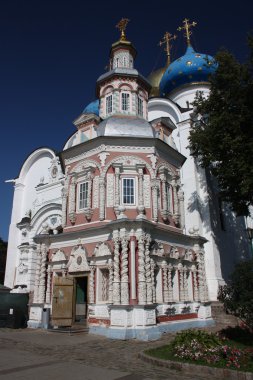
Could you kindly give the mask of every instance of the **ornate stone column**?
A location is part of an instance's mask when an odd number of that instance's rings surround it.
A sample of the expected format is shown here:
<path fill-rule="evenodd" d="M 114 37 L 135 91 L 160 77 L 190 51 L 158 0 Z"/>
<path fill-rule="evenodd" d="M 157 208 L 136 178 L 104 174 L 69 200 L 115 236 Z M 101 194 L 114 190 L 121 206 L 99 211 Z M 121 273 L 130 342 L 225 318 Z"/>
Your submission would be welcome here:
<path fill-rule="evenodd" d="M 94 265 L 90 265 L 90 269 L 89 284 L 89 302 L 90 304 L 94 304 L 95 302 L 95 273 L 96 267 Z"/>
<path fill-rule="evenodd" d="M 183 271 L 183 267 L 181 263 L 179 263 L 178 266 L 178 270 L 179 286 L 179 300 L 181 301 L 185 301 L 184 294 L 184 282 Z"/>
<path fill-rule="evenodd" d="M 171 263 L 169 263 L 168 268 L 168 302 L 173 302 L 173 288 L 172 279 L 173 267 Z"/>
<path fill-rule="evenodd" d="M 153 303 L 156 303 L 156 295 L 155 278 L 155 270 L 156 264 L 152 258 L 151 261 L 151 273 L 152 289 L 152 299 Z"/>
<path fill-rule="evenodd" d="M 199 292 L 199 298 L 201 302 L 207 302 L 208 300 L 208 291 L 206 279 L 205 266 L 204 257 L 204 253 L 203 249 L 200 248 L 199 244 L 195 244 L 194 247 L 194 251 L 195 251 L 197 255 L 198 268 L 198 272 Z"/>
<path fill-rule="evenodd" d="M 160 171 L 160 176 L 162 191 L 162 199 L 161 214 L 164 221 L 167 221 L 168 219 L 168 204 L 166 186 L 167 183 L 166 176 L 164 168 L 161 168 Z"/>
<path fill-rule="evenodd" d="M 147 300 L 147 304 L 152 304 L 153 302 L 152 281 L 151 268 L 150 249 L 151 236 L 148 234 L 146 234 L 145 239 L 146 239 L 145 244 L 145 266 L 146 282 Z"/>
<path fill-rule="evenodd" d="M 99 177 L 99 186 L 100 200 L 99 215 L 100 221 L 104 220 L 105 218 L 105 180 L 104 176 L 100 176 L 102 177 Z"/>
<path fill-rule="evenodd" d="M 120 304 L 120 262 L 119 258 L 120 252 L 119 254 L 120 244 L 120 239 L 118 235 L 118 231 L 114 231 L 113 237 L 114 247 L 114 270 L 113 289 L 113 303 L 116 304 Z"/>
<path fill-rule="evenodd" d="M 65 180 L 64 187 L 63 185 L 62 192 L 62 227 L 64 228 L 66 226 L 67 212 L 67 197 L 69 181 L 69 177 L 68 176 Z"/>
<path fill-rule="evenodd" d="M 108 263 L 109 277 L 109 287 L 108 285 L 109 290 L 108 301 L 111 305 L 113 302 L 113 263 L 111 259 L 110 258 Z"/>
<path fill-rule="evenodd" d="M 145 218 L 144 212 L 145 210 L 144 204 L 143 189 L 143 170 L 145 166 L 146 165 L 138 164 L 137 163 L 136 167 L 138 174 L 138 204 L 137 209 L 139 214 L 137 218 L 139 219 Z"/>
<path fill-rule="evenodd" d="M 184 194 L 182 188 L 181 186 L 178 192 L 179 207 L 180 211 L 180 227 L 183 229 L 185 226 L 185 222 L 184 205 Z"/>
<path fill-rule="evenodd" d="M 42 244 L 41 249 L 41 262 L 39 280 L 39 295 L 38 299 L 39 303 L 44 303 L 45 299 L 45 288 L 46 284 L 45 280 L 46 274 L 46 270 L 47 252 L 47 248 L 45 244 Z"/>
<path fill-rule="evenodd" d="M 199 301 L 199 294 L 198 283 L 197 274 L 197 270 L 195 265 L 192 265 L 191 269 L 193 280 L 193 300 L 195 301 Z"/>
<path fill-rule="evenodd" d="M 151 182 L 152 195 L 153 211 L 153 221 L 157 222 L 158 220 L 158 197 L 159 181 L 157 179 L 153 179 Z"/>
<path fill-rule="evenodd" d="M 145 249 L 144 245 L 145 241 L 145 235 L 142 233 L 138 238 L 138 303 L 141 304 L 146 304 L 146 287 L 145 268 L 145 255 L 144 253 Z"/>
<path fill-rule="evenodd" d="M 47 280 L 46 297 L 46 303 L 49 304 L 51 303 L 51 284 L 52 272 L 52 268 L 49 264 L 48 266 L 47 273 Z"/>
<path fill-rule="evenodd" d="M 188 283 L 188 269 L 185 265 L 183 268 L 183 275 L 184 291 L 184 300 L 187 301 L 189 300 Z"/>
<path fill-rule="evenodd" d="M 122 252 L 121 261 L 121 304 L 129 304 L 129 290 L 128 271 L 128 238 L 124 235 L 121 239 Z"/>
<path fill-rule="evenodd" d="M 174 208 L 173 219 L 176 225 L 179 225 L 179 205 L 177 189 L 177 176 L 173 176 L 172 179 L 172 186 L 173 194 L 174 204 Z"/>
<path fill-rule="evenodd" d="M 115 200 L 114 209 L 116 216 L 118 216 L 120 212 L 119 213 L 120 199 L 120 173 L 122 164 L 114 164 L 115 172 Z"/>
<path fill-rule="evenodd" d="M 33 303 L 38 303 L 39 301 L 39 286 L 40 276 L 41 258 L 41 247 L 42 246 L 38 245 L 37 252 L 37 260 L 35 276 L 34 294 L 33 299 Z"/>
<path fill-rule="evenodd" d="M 87 174 L 88 189 L 87 198 L 87 208 L 85 208 L 84 213 L 87 220 L 88 221 L 90 221 L 93 213 L 92 208 L 92 185 L 93 175 L 90 169 Z"/>
<path fill-rule="evenodd" d="M 168 270 L 166 261 L 165 260 L 162 262 L 162 266 L 163 282 L 163 299 L 164 303 L 168 303 L 169 301 L 168 281 Z"/>
<path fill-rule="evenodd" d="M 76 176 L 73 176 L 72 179 L 70 186 L 69 195 L 69 218 L 71 222 L 71 223 L 75 223 L 76 217 L 76 183 L 77 181 Z"/>

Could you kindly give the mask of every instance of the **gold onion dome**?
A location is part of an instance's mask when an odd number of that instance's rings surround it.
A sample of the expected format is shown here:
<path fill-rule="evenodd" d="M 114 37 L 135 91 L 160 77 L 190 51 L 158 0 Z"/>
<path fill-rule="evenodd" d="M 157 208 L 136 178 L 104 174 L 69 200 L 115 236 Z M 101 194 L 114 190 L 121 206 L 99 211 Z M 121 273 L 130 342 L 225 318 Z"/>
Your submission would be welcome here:
<path fill-rule="evenodd" d="M 151 72 L 147 78 L 151 85 L 152 86 L 150 94 L 150 97 L 155 97 L 159 96 L 160 91 L 159 88 L 160 82 L 165 72 L 167 67 L 163 67 Z"/>

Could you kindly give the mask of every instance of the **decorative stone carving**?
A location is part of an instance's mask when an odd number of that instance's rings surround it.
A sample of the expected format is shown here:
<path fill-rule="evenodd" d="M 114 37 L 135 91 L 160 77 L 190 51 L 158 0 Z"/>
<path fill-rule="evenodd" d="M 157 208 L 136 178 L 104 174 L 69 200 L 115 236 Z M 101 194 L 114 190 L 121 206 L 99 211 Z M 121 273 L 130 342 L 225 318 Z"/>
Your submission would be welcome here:
<path fill-rule="evenodd" d="M 47 252 L 47 248 L 45 244 L 42 244 L 41 247 L 41 262 L 39 278 L 39 287 L 38 302 L 40 303 L 44 303 L 45 299 L 45 284 L 46 270 Z"/>
<path fill-rule="evenodd" d="M 181 301 L 185 301 L 184 283 L 183 270 L 183 266 L 180 262 L 178 265 L 178 271 L 179 287 L 179 300 Z"/>
<path fill-rule="evenodd" d="M 105 256 L 111 255 L 111 252 L 109 246 L 104 242 L 100 242 L 98 243 L 97 243 L 95 248 L 94 250 L 94 254 L 96 257 Z"/>
<path fill-rule="evenodd" d="M 39 246 L 38 245 L 37 252 L 37 263 L 36 268 L 35 279 L 34 290 L 33 303 L 38 303 L 39 293 L 39 285 L 40 275 L 41 257 L 40 251 L 41 247 Z"/>
<path fill-rule="evenodd" d="M 179 251 L 177 247 L 171 247 L 171 249 L 169 255 L 170 257 L 177 260 L 177 258 L 178 260 L 180 256 Z"/>
<path fill-rule="evenodd" d="M 159 185 L 159 181 L 155 179 L 151 182 L 152 195 L 153 209 L 153 221 L 157 222 L 158 220 L 158 197 Z"/>
<path fill-rule="evenodd" d="M 163 261 L 162 265 L 163 281 L 163 299 L 164 303 L 168 303 L 169 301 L 168 283 L 168 272 L 167 265 L 166 261 Z"/>
<path fill-rule="evenodd" d="M 69 261 L 67 265 L 68 271 L 69 273 L 73 272 L 77 272 L 90 271 L 90 268 L 87 261 L 87 256 L 85 248 L 80 245 L 82 244 L 80 244 L 75 247 L 72 250 Z"/>
<path fill-rule="evenodd" d="M 50 304 L 51 300 L 51 285 L 52 269 L 50 265 L 49 264 L 47 271 L 47 280 L 46 297 L 46 303 Z"/>
<path fill-rule="evenodd" d="M 74 225 L 76 218 L 76 211 L 75 213 L 76 207 L 76 183 L 77 181 L 76 176 L 74 176 L 70 185 L 69 194 L 69 218 L 72 224 L 73 223 Z"/>
<path fill-rule="evenodd" d="M 95 302 L 95 272 L 96 268 L 91 262 L 90 268 L 89 285 L 89 302 L 90 304 L 94 304 Z"/>
<path fill-rule="evenodd" d="M 66 226 L 67 208 L 67 198 L 69 183 L 69 176 L 67 176 L 62 182 L 63 187 L 62 188 L 61 193 L 62 191 L 62 227 L 64 227 Z"/>
<path fill-rule="evenodd" d="M 156 264 L 152 258 L 151 259 L 151 273 L 152 289 L 152 299 L 153 303 L 156 303 L 156 294 L 155 277 L 155 272 Z"/>
<path fill-rule="evenodd" d="M 173 219 L 176 226 L 179 226 L 180 217 L 179 210 L 178 191 L 177 180 L 177 176 L 173 176 L 172 179 L 171 185 L 172 185 L 173 192 L 174 204 L 174 208 Z"/>
<path fill-rule="evenodd" d="M 146 174 L 144 174 L 143 179 L 143 184 L 144 202 L 144 207 L 146 208 L 150 208 L 150 187 L 151 189 L 150 182 L 150 175 Z"/>
<path fill-rule="evenodd" d="M 120 240 L 118 235 L 118 231 L 114 231 L 113 237 L 114 247 L 114 270 L 113 289 L 113 303 L 116 304 L 120 304 L 120 267 L 119 269 L 120 262 L 119 258 Z"/>
<path fill-rule="evenodd" d="M 142 234 L 138 237 L 138 296 L 139 304 L 146 304 L 146 287 L 145 268 L 145 245 L 144 247 L 145 241 L 145 236 L 146 235 Z"/>
<path fill-rule="evenodd" d="M 55 182 L 59 178 L 61 173 L 60 170 L 60 162 L 58 157 L 54 157 L 51 161 L 51 166 L 48 168 L 49 172 L 49 181 L 51 182 Z"/>
<path fill-rule="evenodd" d="M 113 263 L 111 259 L 110 258 L 108 262 L 109 278 L 109 288 L 108 301 L 111 305 L 113 302 Z"/>
<path fill-rule="evenodd" d="M 198 283 L 197 274 L 197 270 L 195 265 L 192 265 L 191 269 L 193 280 L 193 297 L 194 301 L 199 301 L 199 294 Z"/>
<path fill-rule="evenodd" d="M 110 153 L 106 152 L 102 152 L 98 154 L 99 160 L 100 158 L 101 166 L 102 167 L 106 166 L 105 165 L 105 162 L 107 158 L 107 156 L 110 156 Z"/>
<path fill-rule="evenodd" d="M 157 157 L 155 154 L 151 154 L 146 156 L 150 159 L 152 168 L 153 169 L 155 170 L 156 169 Z"/>
<path fill-rule="evenodd" d="M 179 211 L 180 209 L 180 224 L 181 228 L 184 228 L 185 226 L 185 220 L 184 203 L 184 193 L 181 185 L 178 191 Z"/>
<path fill-rule="evenodd" d="M 168 302 L 172 302 L 173 300 L 173 290 L 172 277 L 173 267 L 170 262 L 168 266 Z"/>
<path fill-rule="evenodd" d="M 114 203 L 114 209 L 116 216 L 118 216 L 120 212 L 119 213 L 120 199 L 120 173 L 122 169 L 122 164 L 115 164 L 113 165 L 115 172 L 115 186 L 114 190 L 115 194 Z"/>
<path fill-rule="evenodd" d="M 108 173 L 107 176 L 107 207 L 112 207 L 114 206 L 114 174 L 112 173 Z M 117 195 L 115 194 L 115 197 Z M 116 194 L 116 190 L 115 191 Z"/>
<path fill-rule="evenodd" d="M 99 177 L 97 176 L 95 176 L 93 180 L 93 208 L 95 209 L 99 207 Z"/>
<path fill-rule="evenodd" d="M 204 256 L 204 251 L 200 248 L 199 244 L 195 244 L 194 246 L 194 250 L 197 256 L 198 268 L 198 273 L 199 293 L 199 297 L 201 302 L 207 302 L 208 300 L 208 290 L 207 286 L 205 269 Z"/>
<path fill-rule="evenodd" d="M 164 247 L 162 243 L 161 242 L 153 241 L 151 244 L 151 254 L 157 256 L 163 257 L 165 254 Z"/>
<path fill-rule="evenodd" d="M 183 285 L 184 291 L 184 299 L 185 301 L 189 300 L 188 283 L 188 269 L 185 265 L 183 268 L 183 279 L 184 287 Z"/>
<path fill-rule="evenodd" d="M 103 177 L 99 177 L 99 183 L 100 201 L 99 215 L 100 221 L 101 221 L 105 219 L 105 178 Z"/>
<path fill-rule="evenodd" d="M 125 236 L 124 235 L 121 239 L 122 252 L 121 261 L 121 304 L 128 304 L 129 302 L 129 295 L 128 276 L 128 243 L 129 239 Z"/>
<path fill-rule="evenodd" d="M 141 219 L 146 218 L 144 214 L 145 209 L 144 205 L 143 190 L 143 173 L 144 165 L 136 165 L 136 168 L 138 172 L 138 193 L 139 191 L 138 198 L 138 204 L 137 209 L 139 214 L 137 217 L 137 219 Z"/>
<path fill-rule="evenodd" d="M 152 288 L 152 282 L 151 267 L 150 250 L 151 236 L 148 234 L 146 234 L 145 239 L 145 270 L 146 280 L 146 284 L 147 290 L 146 288 L 147 298 L 147 304 L 152 304 L 153 293 Z"/>

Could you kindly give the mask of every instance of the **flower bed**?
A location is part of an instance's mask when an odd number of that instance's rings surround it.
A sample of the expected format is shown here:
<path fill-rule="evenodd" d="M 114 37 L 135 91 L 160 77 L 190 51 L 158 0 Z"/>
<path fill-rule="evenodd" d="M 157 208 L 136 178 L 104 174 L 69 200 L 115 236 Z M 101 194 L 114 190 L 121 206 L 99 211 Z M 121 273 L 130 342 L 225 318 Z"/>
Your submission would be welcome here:
<path fill-rule="evenodd" d="M 246 346 L 241 343 L 236 343 L 223 336 L 219 336 L 198 330 L 187 330 L 177 334 L 173 341 L 169 345 L 145 351 L 145 354 L 158 358 L 168 360 L 179 361 L 222 368 L 232 369 L 253 372 L 253 346 Z"/>

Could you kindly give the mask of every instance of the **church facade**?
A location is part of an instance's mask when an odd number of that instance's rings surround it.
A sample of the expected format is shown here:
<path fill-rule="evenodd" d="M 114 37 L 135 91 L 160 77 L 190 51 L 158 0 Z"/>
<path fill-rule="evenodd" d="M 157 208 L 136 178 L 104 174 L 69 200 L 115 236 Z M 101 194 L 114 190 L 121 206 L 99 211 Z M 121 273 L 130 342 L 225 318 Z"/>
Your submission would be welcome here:
<path fill-rule="evenodd" d="M 24 163 L 15 183 L 12 217 L 10 228 L 5 283 L 14 292 L 28 292 L 30 296 L 29 327 L 43 327 L 43 312 L 50 310 L 50 324 L 54 327 L 69 326 L 85 320 L 91 332 L 117 338 L 157 339 L 163 332 L 187 327 L 204 326 L 212 323 L 210 302 L 217 300 L 217 291 L 236 261 L 248 255 L 249 249 L 243 219 L 238 219 L 224 206 L 219 203 L 212 180 L 190 155 L 188 141 L 192 112 L 191 103 L 199 89 L 208 95 L 208 75 L 215 71 L 215 62 L 211 56 L 206 66 L 206 55 L 196 53 L 189 44 L 184 56 L 152 74 L 148 81 L 134 68 L 135 48 L 125 37 L 126 20 L 121 20 L 119 27 L 121 31 L 121 39 L 111 46 L 109 70 L 98 78 L 96 85 L 97 99 L 88 105 L 74 123 L 77 130 L 66 143 L 62 152 L 57 154 L 51 149 L 41 148 L 33 152 Z M 167 34 L 163 42 L 170 40 Z"/>

